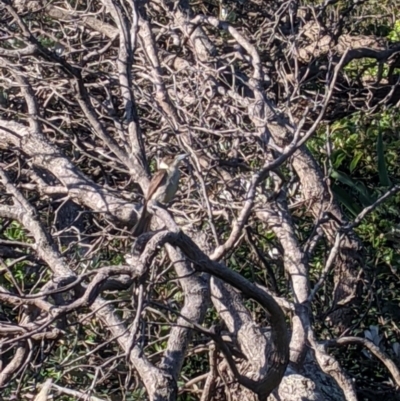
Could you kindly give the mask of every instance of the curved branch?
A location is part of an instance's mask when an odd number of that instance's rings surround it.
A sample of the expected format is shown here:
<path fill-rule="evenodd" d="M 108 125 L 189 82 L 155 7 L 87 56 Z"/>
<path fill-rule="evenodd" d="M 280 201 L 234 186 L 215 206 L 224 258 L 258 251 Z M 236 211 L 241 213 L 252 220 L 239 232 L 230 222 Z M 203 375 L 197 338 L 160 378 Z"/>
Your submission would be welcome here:
<path fill-rule="evenodd" d="M 384 364 L 392 376 L 397 386 L 400 387 L 400 371 L 394 362 L 371 341 L 369 339 L 357 337 L 348 336 L 336 339 L 332 339 L 325 342 L 324 345 L 327 347 L 339 347 L 354 344 L 361 345 L 366 348 L 378 359 Z"/>

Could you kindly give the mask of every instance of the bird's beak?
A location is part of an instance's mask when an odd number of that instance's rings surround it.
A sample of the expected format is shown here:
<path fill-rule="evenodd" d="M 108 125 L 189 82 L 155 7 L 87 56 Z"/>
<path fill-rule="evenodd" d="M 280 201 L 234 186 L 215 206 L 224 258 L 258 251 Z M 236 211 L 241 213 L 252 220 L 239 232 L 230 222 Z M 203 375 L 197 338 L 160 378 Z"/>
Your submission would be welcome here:
<path fill-rule="evenodd" d="M 176 161 L 181 161 L 185 159 L 190 155 L 187 154 L 181 154 L 176 157 Z"/>

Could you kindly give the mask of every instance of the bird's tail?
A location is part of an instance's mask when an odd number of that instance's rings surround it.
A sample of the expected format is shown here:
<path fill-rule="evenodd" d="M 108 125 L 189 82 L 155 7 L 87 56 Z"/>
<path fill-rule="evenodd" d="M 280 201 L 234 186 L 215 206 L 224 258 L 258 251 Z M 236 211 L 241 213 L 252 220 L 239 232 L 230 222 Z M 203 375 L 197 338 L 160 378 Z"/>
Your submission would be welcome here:
<path fill-rule="evenodd" d="M 132 233 L 133 237 L 137 237 L 149 230 L 152 216 L 151 214 L 147 212 L 147 204 L 145 203 L 143 207 L 141 215 L 139 219 L 133 229 Z"/>

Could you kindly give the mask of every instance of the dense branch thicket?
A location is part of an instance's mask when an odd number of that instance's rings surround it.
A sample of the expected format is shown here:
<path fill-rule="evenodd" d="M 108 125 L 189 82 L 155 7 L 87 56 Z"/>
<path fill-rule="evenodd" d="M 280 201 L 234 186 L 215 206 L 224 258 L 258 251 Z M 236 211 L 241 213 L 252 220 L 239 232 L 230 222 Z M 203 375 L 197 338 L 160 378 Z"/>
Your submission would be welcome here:
<path fill-rule="evenodd" d="M 0 301 L 0 384 L 7 397 L 45 399 L 139 400 L 339 400 L 372 399 L 381 390 L 394 397 L 400 384 L 398 328 L 387 334 L 385 347 L 376 324 L 365 334 L 378 284 L 369 270 L 373 263 L 357 228 L 390 199 L 399 205 L 399 171 L 384 166 L 382 137 L 378 138 L 380 193 L 354 207 L 342 189 L 352 181 L 336 170 L 335 160 L 355 115 L 370 127 L 378 114 L 400 104 L 400 41 L 396 34 L 397 2 L 337 1 L 314 2 L 288 1 L 147 1 L 101 0 L 91 1 L 0 1 Z M 172 205 L 149 204 L 153 216 L 151 230 L 134 239 L 132 234 L 150 179 L 162 155 L 188 153 L 179 191 Z M 386 378 L 373 384 L 362 382 L 338 348 L 346 345 L 362 347 L 363 353 L 352 353 L 379 365 Z M 367 197 L 356 185 L 352 191 Z M 394 267 L 390 276 L 399 281 Z"/>

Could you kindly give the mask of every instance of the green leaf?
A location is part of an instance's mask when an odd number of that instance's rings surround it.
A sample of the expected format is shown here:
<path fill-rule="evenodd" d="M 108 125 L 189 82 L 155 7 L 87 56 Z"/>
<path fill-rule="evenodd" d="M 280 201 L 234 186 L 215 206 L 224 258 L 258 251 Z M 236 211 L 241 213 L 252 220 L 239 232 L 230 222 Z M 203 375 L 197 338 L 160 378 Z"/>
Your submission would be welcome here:
<path fill-rule="evenodd" d="M 370 194 L 369 190 L 367 188 L 363 182 L 359 181 L 356 184 L 356 188 L 359 194 L 359 198 L 364 207 L 372 204 L 376 201 L 376 197 Z"/>
<path fill-rule="evenodd" d="M 381 186 L 388 187 L 390 187 L 392 184 L 388 175 L 388 173 L 385 160 L 384 149 L 382 134 L 381 132 L 378 133 L 377 144 L 378 168 L 379 177 Z"/>
<path fill-rule="evenodd" d="M 333 170 L 331 174 L 331 177 L 341 182 L 342 183 L 351 187 L 356 187 L 356 186 L 352 179 L 346 175 L 346 174 L 336 170 Z"/>
<path fill-rule="evenodd" d="M 351 197 L 351 196 L 348 192 L 341 188 L 333 184 L 332 189 L 337 198 L 349 211 L 353 216 L 357 216 L 361 211 L 361 207 L 355 201 L 354 197 Z"/>
<path fill-rule="evenodd" d="M 332 157 L 333 163 L 334 168 L 339 168 L 343 161 L 347 156 L 345 152 L 341 149 L 337 150 L 339 151 L 333 153 Z"/>
<path fill-rule="evenodd" d="M 373 195 L 372 197 L 365 185 L 361 182 L 356 182 L 352 180 L 349 176 L 344 173 L 339 171 L 333 170 L 331 174 L 331 177 L 348 186 L 357 191 L 359 195 L 359 200 L 364 206 L 368 206 L 375 202 Z"/>
<path fill-rule="evenodd" d="M 354 170 L 357 166 L 359 162 L 363 155 L 362 152 L 358 152 L 360 151 L 356 152 L 354 157 L 350 164 L 350 168 L 349 166 L 350 172 L 351 172 L 355 171 Z"/>

